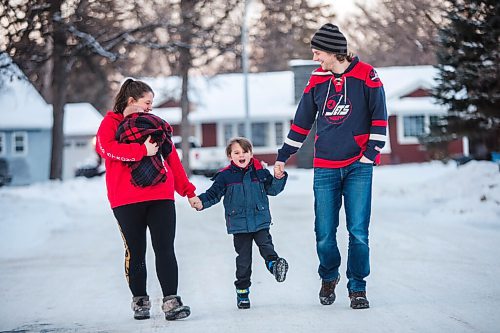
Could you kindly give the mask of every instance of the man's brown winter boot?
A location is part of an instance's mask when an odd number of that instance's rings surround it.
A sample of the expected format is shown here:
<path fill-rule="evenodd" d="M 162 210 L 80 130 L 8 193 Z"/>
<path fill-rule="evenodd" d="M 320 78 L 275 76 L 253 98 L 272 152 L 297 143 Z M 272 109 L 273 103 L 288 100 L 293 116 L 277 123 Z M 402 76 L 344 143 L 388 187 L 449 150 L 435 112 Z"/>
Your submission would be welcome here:
<path fill-rule="evenodd" d="M 350 303 L 350 307 L 354 309 L 364 309 L 369 308 L 369 301 L 367 300 L 366 293 L 365 291 L 360 291 L 354 292 L 350 291 L 349 293 Z"/>
<path fill-rule="evenodd" d="M 322 286 L 319 293 L 320 303 L 324 305 L 329 305 L 333 304 L 336 298 L 335 292 L 335 288 L 338 283 L 339 283 L 340 277 L 339 275 L 335 280 L 329 281 L 322 281 Z"/>

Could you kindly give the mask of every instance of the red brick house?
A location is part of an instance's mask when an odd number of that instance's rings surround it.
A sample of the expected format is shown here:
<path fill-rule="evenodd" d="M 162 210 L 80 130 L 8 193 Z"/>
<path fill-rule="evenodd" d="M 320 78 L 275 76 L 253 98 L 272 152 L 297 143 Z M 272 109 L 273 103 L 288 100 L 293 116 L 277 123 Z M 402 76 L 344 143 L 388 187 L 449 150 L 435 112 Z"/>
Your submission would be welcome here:
<path fill-rule="evenodd" d="M 227 140 L 235 136 L 243 136 L 245 132 L 245 118 L 243 84 L 243 74 L 223 74 L 212 78 L 196 77 L 190 78 L 191 84 L 190 98 L 191 110 L 189 117 L 191 125 L 191 135 L 195 136 L 203 147 L 218 147 L 225 148 Z M 249 75 L 249 111 L 251 126 L 252 139 L 254 146 L 254 156 L 269 163 L 274 163 L 277 150 L 282 144 L 288 132 L 296 108 L 293 92 L 293 73 L 289 71 L 266 73 L 253 73 Z M 172 125 L 175 133 L 180 133 L 179 126 L 181 119 L 181 112 L 178 101 L 180 81 L 177 77 L 165 78 L 144 79 L 153 89 L 155 93 L 155 106 L 152 112 L 161 116 Z"/>
<path fill-rule="evenodd" d="M 385 87 L 389 120 L 388 141 L 382 152 L 381 164 L 393 164 L 430 161 L 433 154 L 418 142 L 418 136 L 428 132 L 430 124 L 447 111 L 443 106 L 436 104 L 430 94 L 430 90 L 435 83 L 436 69 L 431 66 L 402 66 L 380 68 L 376 69 Z M 311 61 L 294 60 L 289 63 L 293 71 L 262 73 L 253 73 L 249 75 L 249 108 L 254 154 L 259 158 L 270 164 L 274 163 L 277 151 L 281 146 L 289 130 L 297 105 L 310 74 L 318 65 Z M 212 78 L 192 77 L 190 96 L 192 110 L 188 118 L 192 126 L 191 133 L 205 147 L 224 147 L 228 139 L 234 136 L 244 134 L 245 116 L 242 74 L 222 74 Z M 180 81 L 177 77 L 145 79 L 152 87 L 156 95 L 154 112 L 165 118 L 174 128 L 174 133 L 178 133 L 181 115 L 178 101 Z M 301 149 L 287 164 L 302 167 L 311 167 L 313 150 L 312 141 L 308 139 Z M 448 145 L 448 153 L 453 156 L 468 155 L 468 142 L 466 138 L 456 140 Z"/>
<path fill-rule="evenodd" d="M 433 66 L 406 66 L 404 67 L 389 67 L 377 69 L 385 88 L 387 100 L 388 118 L 388 140 L 381 156 L 381 164 L 393 164 L 428 161 L 434 158 L 435 152 L 429 151 L 419 143 L 418 137 L 429 132 L 429 126 L 438 119 L 438 117 L 447 113 L 447 109 L 443 106 L 435 103 L 435 99 L 431 95 L 431 89 L 435 83 L 434 78 L 437 72 Z M 461 138 L 453 141 L 446 146 L 448 156 L 456 157 L 469 155 L 467 138 Z"/>

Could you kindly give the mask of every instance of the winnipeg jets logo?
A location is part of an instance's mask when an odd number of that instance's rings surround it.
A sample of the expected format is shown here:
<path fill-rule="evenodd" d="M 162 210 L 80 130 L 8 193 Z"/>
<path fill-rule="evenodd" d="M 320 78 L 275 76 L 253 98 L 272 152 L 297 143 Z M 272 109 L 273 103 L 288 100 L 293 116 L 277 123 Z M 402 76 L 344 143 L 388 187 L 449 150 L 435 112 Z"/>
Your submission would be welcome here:
<path fill-rule="evenodd" d="M 350 105 L 337 104 L 332 111 L 326 112 L 325 115 L 327 117 L 335 115 L 340 116 L 344 116 L 348 114 L 350 109 Z"/>
<path fill-rule="evenodd" d="M 329 98 L 325 106 L 324 114 L 323 115 L 327 121 L 333 124 L 339 124 L 345 121 L 351 112 L 351 104 L 349 100 L 345 98 L 342 94 L 334 95 Z"/>
<path fill-rule="evenodd" d="M 373 69 L 372 69 L 369 74 L 370 79 L 375 82 L 380 81 L 380 79 L 377 72 Z"/>

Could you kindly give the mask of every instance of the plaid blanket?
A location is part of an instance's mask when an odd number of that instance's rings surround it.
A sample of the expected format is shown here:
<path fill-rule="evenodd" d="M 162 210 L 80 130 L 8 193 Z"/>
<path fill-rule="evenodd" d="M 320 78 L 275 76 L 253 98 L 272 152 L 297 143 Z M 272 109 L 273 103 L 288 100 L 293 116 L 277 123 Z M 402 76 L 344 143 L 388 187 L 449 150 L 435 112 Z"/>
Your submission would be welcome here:
<path fill-rule="evenodd" d="M 152 156 L 147 156 L 136 162 L 125 162 L 131 169 L 131 173 L 132 177 L 131 181 L 134 186 L 142 187 L 151 186 L 166 181 L 167 177 L 162 157 L 165 158 L 172 152 L 172 143 L 171 139 L 172 133 L 172 129 L 170 125 L 158 116 L 149 113 L 139 112 L 127 116 L 120 124 L 116 133 L 116 139 L 122 143 L 144 143 L 147 137 L 151 135 L 151 139 L 158 144 L 159 149 L 156 155 Z"/>

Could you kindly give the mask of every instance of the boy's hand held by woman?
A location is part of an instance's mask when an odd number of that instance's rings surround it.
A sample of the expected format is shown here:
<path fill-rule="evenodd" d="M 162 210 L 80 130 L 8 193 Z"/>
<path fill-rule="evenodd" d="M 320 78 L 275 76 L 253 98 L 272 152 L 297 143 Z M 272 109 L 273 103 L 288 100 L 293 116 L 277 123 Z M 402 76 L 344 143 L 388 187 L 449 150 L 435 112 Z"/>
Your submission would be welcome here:
<path fill-rule="evenodd" d="M 190 198 L 188 200 L 192 208 L 197 209 L 195 210 L 199 211 L 203 209 L 203 205 L 199 197 L 195 196 L 196 197 Z"/>

